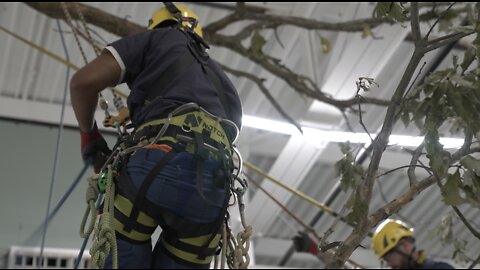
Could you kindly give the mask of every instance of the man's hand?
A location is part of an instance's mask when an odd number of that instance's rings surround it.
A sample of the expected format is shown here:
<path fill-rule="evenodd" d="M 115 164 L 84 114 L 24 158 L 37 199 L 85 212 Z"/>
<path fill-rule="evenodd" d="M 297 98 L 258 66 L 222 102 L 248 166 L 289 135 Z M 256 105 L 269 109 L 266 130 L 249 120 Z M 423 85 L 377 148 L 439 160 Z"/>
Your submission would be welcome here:
<path fill-rule="evenodd" d="M 299 231 L 299 234 L 292 238 L 295 248 L 296 251 L 301 252 L 307 252 L 316 255 L 318 252 L 318 248 L 317 243 L 308 236 L 305 232 Z"/>
<path fill-rule="evenodd" d="M 92 130 L 88 132 L 84 132 L 80 131 L 81 135 L 81 151 L 83 160 L 93 165 L 95 173 L 99 173 L 101 168 L 108 158 L 111 152 L 105 140 L 98 130 L 96 122 Z"/>

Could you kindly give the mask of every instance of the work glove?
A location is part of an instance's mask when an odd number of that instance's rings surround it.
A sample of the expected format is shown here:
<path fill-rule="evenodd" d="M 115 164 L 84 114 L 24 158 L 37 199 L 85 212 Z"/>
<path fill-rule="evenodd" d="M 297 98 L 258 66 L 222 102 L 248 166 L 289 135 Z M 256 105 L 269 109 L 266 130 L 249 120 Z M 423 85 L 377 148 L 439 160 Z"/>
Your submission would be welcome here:
<path fill-rule="evenodd" d="M 103 165 L 111 154 L 111 151 L 108 147 L 107 143 L 103 137 L 100 133 L 95 122 L 93 129 L 88 132 L 84 132 L 80 131 L 81 135 L 81 150 L 83 161 L 93 165 L 95 173 L 99 173 Z"/>
<path fill-rule="evenodd" d="M 307 233 L 300 231 L 299 231 L 297 235 L 292 239 L 294 243 L 295 249 L 298 252 L 307 252 L 312 254 L 315 255 L 318 253 L 318 246 L 316 242 L 309 237 Z"/>

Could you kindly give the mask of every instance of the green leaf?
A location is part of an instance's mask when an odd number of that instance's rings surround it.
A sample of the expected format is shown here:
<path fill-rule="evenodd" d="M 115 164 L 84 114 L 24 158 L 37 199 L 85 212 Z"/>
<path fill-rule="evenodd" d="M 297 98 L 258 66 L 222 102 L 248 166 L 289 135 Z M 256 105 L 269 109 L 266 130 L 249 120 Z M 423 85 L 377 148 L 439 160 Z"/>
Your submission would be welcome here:
<path fill-rule="evenodd" d="M 376 7 L 375 9 L 374 16 L 376 18 L 381 18 L 388 15 L 389 12 L 391 8 L 392 2 L 379 2 Z"/>
<path fill-rule="evenodd" d="M 425 88 L 424 84 L 417 86 L 413 88 L 413 90 L 405 97 L 418 98 L 420 93 L 424 91 L 424 86 Z"/>
<path fill-rule="evenodd" d="M 465 172 L 463 177 L 464 181 L 463 180 L 464 184 L 463 190 L 465 194 L 465 199 L 475 207 L 480 208 L 480 177 L 475 174 L 474 172 L 469 170 Z"/>
<path fill-rule="evenodd" d="M 457 68 L 458 64 L 458 57 L 457 55 L 453 55 L 452 58 L 452 64 L 455 69 Z"/>
<path fill-rule="evenodd" d="M 459 75 L 455 74 L 450 77 L 450 79 L 451 81 L 456 83 L 461 86 L 472 89 L 476 90 L 472 82 L 466 80 Z"/>
<path fill-rule="evenodd" d="M 401 119 L 405 127 L 408 127 L 410 123 L 410 114 L 405 112 L 404 111 L 401 115 Z"/>
<path fill-rule="evenodd" d="M 441 190 L 442 192 L 443 197 L 443 201 L 448 205 L 455 205 L 453 206 L 459 205 L 465 202 L 465 198 L 464 200 L 460 195 L 461 180 L 459 171 L 457 170 L 454 174 L 450 174 L 447 179 L 447 181 Z"/>
<path fill-rule="evenodd" d="M 258 32 L 260 31 L 255 31 L 253 36 L 251 40 L 251 45 L 248 51 L 253 57 L 258 59 L 262 59 L 265 57 L 262 50 L 264 45 L 266 44 L 266 39 Z"/>
<path fill-rule="evenodd" d="M 346 202 L 345 205 L 346 208 L 353 209 L 354 206 L 356 202 L 356 192 L 354 191 L 349 197 Z"/>
<path fill-rule="evenodd" d="M 368 214 L 368 205 L 360 200 L 360 199 L 356 194 L 354 197 L 354 201 L 353 205 L 352 210 L 346 217 L 347 222 L 351 224 L 356 224 L 364 217 Z"/>
<path fill-rule="evenodd" d="M 432 112 L 429 112 L 425 118 L 425 126 L 426 130 L 431 131 L 436 130 L 438 125 L 438 119 L 434 116 Z"/>
<path fill-rule="evenodd" d="M 461 117 L 468 123 L 469 128 L 475 133 L 480 130 L 480 124 L 478 120 L 478 115 L 474 105 L 471 98 L 465 95 L 463 95 L 461 99 L 462 103 L 462 108 L 465 113 L 465 115 Z"/>
<path fill-rule="evenodd" d="M 480 176 L 480 160 L 476 159 L 470 155 L 467 155 L 460 160 L 460 164 L 466 168 L 468 170 L 472 170 L 476 175 Z"/>
<path fill-rule="evenodd" d="M 340 160 L 335 163 L 335 171 L 337 172 L 337 176 L 340 176 L 340 188 L 341 188 L 343 192 L 345 192 L 352 186 L 353 180 L 351 168 L 352 167 L 348 166 L 348 161 L 344 159 Z"/>
<path fill-rule="evenodd" d="M 437 130 L 433 130 L 426 133 L 424 141 L 425 141 L 425 148 L 427 151 L 427 156 L 429 159 L 429 164 L 433 171 L 437 173 L 440 178 L 444 177 L 448 171 L 448 167 L 450 163 L 450 153 L 443 150 L 443 146 L 439 142 L 439 138 Z"/>
<path fill-rule="evenodd" d="M 453 134 L 459 134 L 464 128 L 464 127 L 463 123 L 461 119 L 457 117 L 451 120 L 451 125 L 449 129 L 449 132 Z"/>
<path fill-rule="evenodd" d="M 442 18 L 446 20 L 451 20 L 456 18 L 457 16 L 458 18 L 459 13 L 457 11 L 453 10 L 449 9 L 451 10 L 445 10 L 442 15 Z"/>
<path fill-rule="evenodd" d="M 402 4 L 399 2 L 393 2 L 393 5 L 390 11 L 389 16 L 390 16 L 395 20 L 399 22 L 400 21 L 402 21 L 406 19 L 406 11 Z"/>
<path fill-rule="evenodd" d="M 476 109 L 474 111 L 474 107 L 469 98 L 464 96 L 461 92 L 456 90 L 446 92 L 448 102 L 453 110 L 454 113 L 466 122 L 467 126 L 468 126 L 474 130 L 478 130 L 478 125 Z"/>
<path fill-rule="evenodd" d="M 334 167 L 336 174 L 336 176 L 340 176 L 340 184 L 341 190 L 345 192 L 352 187 L 354 187 L 359 180 L 360 180 L 363 175 L 363 168 L 360 166 L 355 164 L 354 158 L 352 155 L 350 146 L 349 141 L 345 143 L 339 143 L 340 149 L 344 153 L 344 157 L 335 163 Z"/>
<path fill-rule="evenodd" d="M 376 18 L 381 18 L 387 16 L 391 17 L 392 18 L 397 22 L 405 20 L 406 18 L 407 11 L 406 10 L 400 2 L 379 2 L 376 7 L 375 9 L 374 16 Z"/>
<path fill-rule="evenodd" d="M 346 155 L 349 154 L 350 154 L 351 148 L 351 146 L 349 142 L 348 141 L 344 143 L 338 143 L 339 146 L 342 153 Z"/>

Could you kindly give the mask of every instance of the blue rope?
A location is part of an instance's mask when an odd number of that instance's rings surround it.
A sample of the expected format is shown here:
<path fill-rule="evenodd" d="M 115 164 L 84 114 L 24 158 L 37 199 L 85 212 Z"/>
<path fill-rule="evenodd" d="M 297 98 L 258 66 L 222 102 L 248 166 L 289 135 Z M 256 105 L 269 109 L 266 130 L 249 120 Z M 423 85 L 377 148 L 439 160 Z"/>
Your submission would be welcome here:
<path fill-rule="evenodd" d="M 64 115 L 66 100 L 68 85 L 70 71 L 70 67 L 67 65 L 67 70 L 64 91 L 61 113 L 59 129 L 57 139 L 57 143 L 54 161 L 53 171 L 52 175 L 52 179 L 50 185 L 46 216 L 43 228 L 43 232 L 41 244 L 40 255 L 40 261 L 39 266 L 43 266 L 43 253 L 44 249 L 45 241 L 49 219 L 53 217 L 65 200 L 60 201 L 56 208 L 49 217 L 49 214 L 51 201 L 54 183 L 56 178 L 58 161 L 59 151 L 63 135 L 63 127 Z M 57 26 L 58 26 L 62 43 L 65 53 L 67 62 L 70 62 L 68 53 L 60 23 L 58 19 L 56 19 Z M 70 195 L 65 194 L 64 199 Z M 89 168 L 87 164 L 84 169 Z M 75 181 L 72 187 L 76 185 Z M 80 174 L 83 175 L 84 171 Z"/>
<path fill-rule="evenodd" d="M 26 243 L 30 243 L 35 236 L 39 234 L 42 229 L 44 229 L 57 213 L 58 211 L 73 191 L 77 185 L 83 177 L 85 173 L 91 164 L 90 162 L 87 162 L 82 169 L 77 177 L 67 191 L 60 200 L 57 204 L 53 211 L 48 215 L 44 223 L 41 224 L 30 236 L 27 240 Z"/>

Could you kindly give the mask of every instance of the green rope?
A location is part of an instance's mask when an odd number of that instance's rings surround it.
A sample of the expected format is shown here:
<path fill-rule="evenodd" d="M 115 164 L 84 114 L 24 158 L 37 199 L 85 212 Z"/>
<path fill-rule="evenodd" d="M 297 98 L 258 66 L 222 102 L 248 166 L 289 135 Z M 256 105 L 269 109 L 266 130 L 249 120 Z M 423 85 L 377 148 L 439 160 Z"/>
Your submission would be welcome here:
<path fill-rule="evenodd" d="M 91 268 L 96 269 L 102 269 L 104 265 L 107 255 L 112 251 L 112 269 L 118 269 L 118 262 L 117 245 L 115 236 L 115 232 L 112 225 L 114 209 L 115 187 L 113 183 L 112 176 L 113 175 L 112 164 L 107 165 L 107 186 L 105 192 L 105 198 L 102 217 L 101 216 L 96 228 L 97 236 L 96 234 L 97 240 L 93 244 L 90 250 L 90 253 L 92 257 L 91 262 Z"/>

